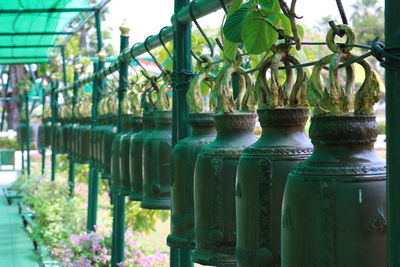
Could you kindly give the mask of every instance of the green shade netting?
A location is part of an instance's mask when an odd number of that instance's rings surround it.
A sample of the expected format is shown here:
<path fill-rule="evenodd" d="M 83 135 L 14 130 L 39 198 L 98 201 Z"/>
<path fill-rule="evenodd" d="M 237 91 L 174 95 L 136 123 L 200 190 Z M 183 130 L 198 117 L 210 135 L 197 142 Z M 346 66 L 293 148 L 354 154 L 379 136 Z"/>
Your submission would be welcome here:
<path fill-rule="evenodd" d="M 70 12 L 46 12 L 50 9 L 92 8 L 98 6 L 99 3 L 95 4 L 89 0 L 0 0 L 0 64 L 35 63 L 39 63 L 48 62 L 51 51 L 58 52 L 52 46 L 58 44 L 64 39 L 71 35 L 59 34 L 54 34 L 57 32 L 72 32 L 80 26 L 80 25 L 92 12 L 81 10 Z M 55 33 L 48 35 L 19 35 L 22 33 Z M 50 46 L 48 47 L 23 48 L 19 47 L 8 48 L 9 46 Z M 46 9 L 39 13 L 35 12 L 29 12 L 29 10 L 36 10 L 39 9 Z M 15 13 L 6 13 L 11 10 Z M 19 9 L 22 12 L 14 12 Z"/>

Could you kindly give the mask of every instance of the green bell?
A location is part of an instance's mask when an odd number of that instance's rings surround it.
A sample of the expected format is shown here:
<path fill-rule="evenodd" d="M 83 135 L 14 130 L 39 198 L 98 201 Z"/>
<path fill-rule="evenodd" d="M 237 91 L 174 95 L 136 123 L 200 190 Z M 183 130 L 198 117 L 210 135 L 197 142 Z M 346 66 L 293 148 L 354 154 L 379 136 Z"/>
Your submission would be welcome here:
<path fill-rule="evenodd" d="M 79 163 L 84 164 L 85 164 L 89 163 L 90 155 L 89 156 L 90 140 L 90 133 L 91 127 L 90 122 L 90 118 L 83 118 L 83 123 L 80 127 L 80 129 L 78 139 L 79 146 L 78 147 Z"/>
<path fill-rule="evenodd" d="M 67 152 L 67 147 L 69 134 L 69 130 L 71 126 L 70 121 L 70 119 L 63 119 L 62 121 L 62 125 L 60 131 L 60 140 L 59 149 L 61 154 L 66 154 Z"/>
<path fill-rule="evenodd" d="M 131 124 L 131 129 L 122 137 L 119 158 L 119 163 L 121 187 L 120 194 L 125 196 L 129 196 L 130 194 L 131 183 L 130 182 L 130 147 L 131 139 L 142 130 L 142 117 L 134 117 L 130 116 Z"/>
<path fill-rule="evenodd" d="M 171 181 L 171 200 L 172 204 L 171 215 L 171 233 L 167 239 L 167 244 L 171 247 L 186 249 L 194 249 L 194 194 L 193 190 L 194 176 L 194 172 L 197 156 L 203 147 L 215 140 L 216 132 L 213 117 L 214 113 L 189 113 L 189 123 L 192 129 L 190 136 L 178 142 L 173 149 L 171 165 L 172 172 Z"/>
<path fill-rule="evenodd" d="M 121 192 L 122 184 L 121 178 L 120 163 L 120 154 L 122 138 L 126 135 L 128 134 L 132 127 L 131 115 L 126 114 L 122 114 L 121 117 L 121 132 L 116 135 L 112 143 L 111 155 L 112 153 L 111 162 L 111 179 L 112 181 L 111 192 Z"/>
<path fill-rule="evenodd" d="M 345 115 L 343 116 L 316 116 L 311 119 L 310 137 L 314 146 L 314 151 L 311 157 L 293 168 L 288 177 L 283 200 L 282 211 L 282 233 L 281 237 L 282 255 L 282 267 L 291 267 L 328 266 L 343 267 L 369 267 L 386 266 L 387 262 L 386 245 L 386 163 L 373 151 L 378 131 L 374 115 Z"/>
<path fill-rule="evenodd" d="M 50 120 L 45 123 L 45 143 L 46 147 L 49 147 L 51 144 L 52 128 L 51 122 Z"/>
<path fill-rule="evenodd" d="M 199 154 L 195 165 L 194 188 L 195 230 L 195 249 L 192 256 L 194 262 L 206 265 L 221 266 L 236 264 L 236 234 L 235 189 L 236 172 L 239 158 L 245 148 L 256 141 L 253 131 L 256 121 L 256 114 L 247 112 L 235 112 L 233 113 L 219 113 L 214 116 L 217 132 L 217 137 L 213 142 L 203 148 Z"/>
<path fill-rule="evenodd" d="M 82 118 L 79 118 L 77 119 L 78 123 L 77 127 L 75 129 L 74 135 L 73 135 L 75 140 L 74 145 L 73 152 L 75 160 L 77 163 L 81 163 L 80 152 L 80 139 L 79 137 L 81 133 L 83 123 L 84 123 Z"/>
<path fill-rule="evenodd" d="M 145 138 L 154 130 L 155 126 L 154 113 L 145 113 L 143 116 L 143 129 L 138 133 L 132 137 L 130 144 L 129 160 L 130 188 L 130 192 L 129 199 L 136 201 L 141 201 L 143 196 L 143 159 L 143 143 Z"/>
<path fill-rule="evenodd" d="M 25 146 L 27 141 L 26 124 L 24 121 L 22 121 L 18 124 L 17 129 L 17 140 L 18 144 L 23 145 Z M 29 127 L 30 141 L 31 143 L 34 142 L 35 134 L 34 130 L 32 125 L 30 123 Z"/>
<path fill-rule="evenodd" d="M 110 115 L 107 119 L 107 125 L 104 126 L 104 131 L 102 136 L 101 145 L 101 163 L 103 178 L 106 179 L 111 179 L 111 170 L 112 148 L 112 144 L 115 137 L 117 133 L 117 126 L 118 116 L 114 115 Z"/>
<path fill-rule="evenodd" d="M 304 108 L 282 108 L 272 109 L 266 108 L 257 110 L 262 133 L 258 141 L 245 149 L 239 160 L 237 174 L 236 215 L 237 255 L 238 267 L 269 266 L 280 266 L 280 244 L 281 208 L 284 189 L 287 177 L 292 167 L 309 157 L 312 152 L 312 145 L 304 131 L 308 110 Z"/>
<path fill-rule="evenodd" d="M 90 136 L 91 134 L 90 141 L 91 139 L 90 146 L 90 160 L 94 167 L 99 168 L 97 155 L 98 145 L 98 137 L 100 130 L 101 132 L 102 124 L 102 120 L 99 116 L 97 125 L 96 125 L 91 129 Z"/>
<path fill-rule="evenodd" d="M 58 121 L 54 124 L 52 132 L 53 133 L 52 142 L 52 146 L 54 146 L 54 149 L 57 154 L 60 154 L 61 150 L 60 152 L 61 135 L 61 131 L 62 123 L 59 121 Z"/>
<path fill-rule="evenodd" d="M 75 150 L 76 134 L 76 128 L 80 125 L 77 123 L 77 119 L 74 119 L 69 130 L 69 135 L 68 146 L 68 153 L 70 158 L 75 161 L 75 159 L 76 157 L 74 152 Z"/>
<path fill-rule="evenodd" d="M 172 149 L 171 145 L 172 133 L 172 111 L 163 111 L 161 112 L 157 112 L 155 117 L 156 123 L 156 128 L 147 136 L 143 142 L 143 197 L 141 203 L 141 207 L 147 209 L 170 209 L 170 162 Z"/>
<path fill-rule="evenodd" d="M 47 145 L 46 147 L 45 126 L 46 121 L 47 120 L 43 119 L 43 123 L 39 126 L 38 133 L 38 149 L 41 150 L 46 149 Z"/>

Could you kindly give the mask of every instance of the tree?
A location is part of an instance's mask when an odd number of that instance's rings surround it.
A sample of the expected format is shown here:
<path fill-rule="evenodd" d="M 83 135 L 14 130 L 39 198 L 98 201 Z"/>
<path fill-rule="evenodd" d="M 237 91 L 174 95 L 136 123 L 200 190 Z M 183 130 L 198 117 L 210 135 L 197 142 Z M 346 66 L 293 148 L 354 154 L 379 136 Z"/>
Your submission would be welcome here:
<path fill-rule="evenodd" d="M 363 44 L 371 44 L 377 36 L 382 42 L 384 39 L 384 14 L 383 7 L 378 5 L 378 0 L 358 0 L 353 6 L 354 12 L 351 18 L 352 25 L 355 33 L 357 42 Z"/>

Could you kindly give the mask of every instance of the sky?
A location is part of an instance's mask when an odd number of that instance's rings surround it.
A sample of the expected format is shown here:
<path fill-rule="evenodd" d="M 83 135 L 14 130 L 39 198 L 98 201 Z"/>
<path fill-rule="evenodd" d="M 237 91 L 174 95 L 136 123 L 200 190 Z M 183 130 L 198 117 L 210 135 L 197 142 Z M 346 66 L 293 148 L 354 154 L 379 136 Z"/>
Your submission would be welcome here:
<path fill-rule="evenodd" d="M 108 4 L 110 13 L 107 17 L 107 19 L 103 24 L 104 27 L 110 27 L 112 29 L 112 43 L 114 47 L 119 48 L 119 27 L 125 19 L 131 28 L 131 34 L 130 43 L 143 42 L 147 36 L 157 34 L 162 27 L 171 25 L 170 19 L 173 13 L 173 5 L 174 1 L 170 0 L 132 0 L 128 1 L 124 0 L 113 0 Z M 325 16 L 331 15 L 339 25 L 341 21 L 335 0 L 298 0 L 296 8 L 298 16 L 304 16 L 299 22 L 310 27 L 317 24 L 320 19 Z M 222 10 L 209 15 L 199 20 L 200 25 L 207 27 L 218 28 L 221 24 L 224 15 Z M 357 0 L 343 0 L 343 5 L 348 17 L 352 14 L 352 6 Z M 384 6 L 384 0 L 378 0 L 380 5 Z M 288 4 L 291 1 L 287 0 Z"/>

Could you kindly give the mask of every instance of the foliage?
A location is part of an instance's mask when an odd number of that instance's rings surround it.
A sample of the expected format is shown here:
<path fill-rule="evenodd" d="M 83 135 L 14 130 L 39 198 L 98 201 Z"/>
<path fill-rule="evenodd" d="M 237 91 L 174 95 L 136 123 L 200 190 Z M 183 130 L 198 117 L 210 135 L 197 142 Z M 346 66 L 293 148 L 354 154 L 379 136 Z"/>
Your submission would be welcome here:
<path fill-rule="evenodd" d="M 378 134 L 383 135 L 387 134 L 386 133 L 386 123 L 383 121 L 379 121 L 377 122 L 378 130 Z"/>
<path fill-rule="evenodd" d="M 110 232 L 103 233 L 102 229 L 97 228 L 97 232 L 85 233 L 78 235 L 72 235 L 68 240 L 61 242 L 59 247 L 55 250 L 53 250 L 52 256 L 57 259 L 61 260 L 63 266 L 87 266 L 106 267 L 111 265 L 111 237 Z M 167 266 L 167 255 L 157 251 L 153 254 L 145 255 L 149 253 L 139 245 L 138 239 L 140 238 L 140 234 L 133 235 L 132 231 L 125 231 L 125 241 L 126 245 L 125 256 L 126 259 L 124 263 L 120 263 L 119 266 L 157 266 Z"/>
<path fill-rule="evenodd" d="M 238 46 L 233 44 L 243 43 L 245 48 L 252 54 L 260 54 L 269 50 L 279 37 L 288 40 L 293 40 L 299 42 L 299 35 L 303 35 L 301 27 L 295 24 L 294 6 L 289 10 L 286 4 L 283 0 L 247 0 L 243 4 L 241 0 L 234 0 L 230 6 L 227 18 L 223 28 L 224 38 L 225 36 L 224 45 L 230 48 L 225 50 L 224 56 L 230 60 L 234 60 Z"/>
<path fill-rule="evenodd" d="M 357 42 L 369 45 L 377 36 L 382 42 L 384 39 L 384 14 L 383 7 L 379 6 L 377 0 L 358 0 L 353 6 L 354 12 L 351 18 L 353 28 L 355 32 Z"/>
<path fill-rule="evenodd" d="M 77 183 L 75 187 L 75 196 L 69 197 L 68 182 L 60 174 L 56 181 L 52 182 L 42 177 L 35 178 L 19 177 L 12 187 L 23 195 L 25 203 L 35 214 L 34 219 L 38 226 L 33 229 L 33 236 L 40 235 L 44 243 L 55 258 L 62 261 L 64 266 L 93 266 L 91 265 L 78 265 L 84 262 L 99 266 L 109 266 L 111 243 L 110 235 L 111 227 L 111 207 L 108 194 L 104 191 L 100 193 L 99 198 L 98 220 L 97 233 L 86 233 L 86 215 L 88 190 L 85 183 Z M 127 259 L 124 266 L 160 266 L 166 264 L 166 255 L 158 252 L 153 252 L 139 245 L 138 239 L 141 235 L 140 232 L 148 232 L 153 229 L 158 217 L 165 221 L 169 216 L 168 212 L 142 210 L 137 202 L 129 202 L 127 206 L 126 243 Z M 77 180 L 85 180 L 81 176 L 85 171 L 77 174 Z M 61 157 L 61 162 L 66 160 Z"/>
<path fill-rule="evenodd" d="M 20 145 L 17 143 L 17 139 L 15 138 L 0 138 L 0 149 L 13 149 L 17 150 L 20 149 Z"/>
<path fill-rule="evenodd" d="M 22 194 L 26 205 L 31 208 L 35 215 L 35 221 L 39 226 L 33 230 L 33 235 L 39 235 L 43 238 L 43 242 L 50 247 L 55 247 L 60 240 L 68 239 L 72 233 L 78 233 L 85 230 L 85 222 L 86 218 L 84 217 L 86 205 L 80 201 L 77 197 L 71 199 L 68 195 L 68 184 L 64 180 L 60 179 L 55 182 L 51 182 L 47 179 L 42 177 L 38 178 L 29 178 L 21 177 L 13 187 Z"/>

